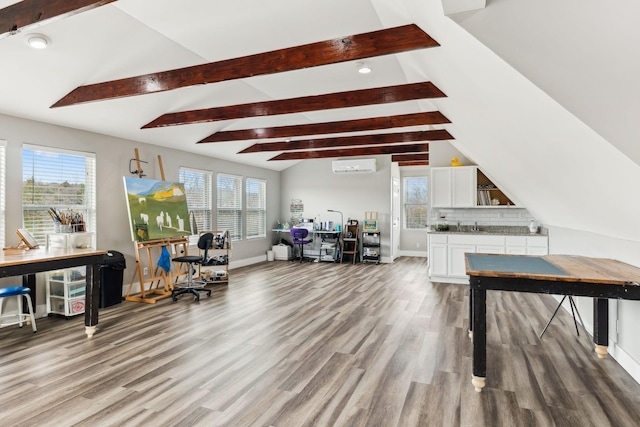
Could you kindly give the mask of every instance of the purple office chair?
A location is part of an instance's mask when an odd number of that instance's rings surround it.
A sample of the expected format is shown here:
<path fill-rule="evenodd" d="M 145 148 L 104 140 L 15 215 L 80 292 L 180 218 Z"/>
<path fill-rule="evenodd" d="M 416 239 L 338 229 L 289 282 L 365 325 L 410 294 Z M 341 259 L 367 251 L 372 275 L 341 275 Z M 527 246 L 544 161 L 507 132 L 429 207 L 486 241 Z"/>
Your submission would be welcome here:
<path fill-rule="evenodd" d="M 292 238 L 292 244 L 299 246 L 299 254 L 300 262 L 307 260 L 313 260 L 310 258 L 304 258 L 304 246 L 314 241 L 311 239 L 307 239 L 309 232 L 308 228 L 294 228 L 296 227 L 290 229 L 290 234 Z"/>

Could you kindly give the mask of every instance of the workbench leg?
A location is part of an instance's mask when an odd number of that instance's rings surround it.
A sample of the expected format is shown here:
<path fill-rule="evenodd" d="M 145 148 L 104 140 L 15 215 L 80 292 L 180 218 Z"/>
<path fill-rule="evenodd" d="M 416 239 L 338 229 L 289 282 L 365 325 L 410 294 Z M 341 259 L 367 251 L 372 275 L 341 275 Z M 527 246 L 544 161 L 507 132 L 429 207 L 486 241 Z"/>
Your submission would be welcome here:
<path fill-rule="evenodd" d="M 473 339 L 473 293 L 470 288 L 469 293 L 469 321 L 468 336 L 472 341 Z"/>
<path fill-rule="evenodd" d="M 482 289 L 472 289 L 471 293 L 473 304 L 472 308 L 473 312 L 473 370 L 472 383 L 475 387 L 475 391 L 480 392 L 485 385 L 486 373 L 486 290 Z"/>
<path fill-rule="evenodd" d="M 85 308 L 85 331 L 88 338 L 92 337 L 96 331 L 98 320 L 98 314 L 100 298 L 100 263 L 86 266 L 86 277 L 87 283 L 86 287 Z"/>
<path fill-rule="evenodd" d="M 605 358 L 607 354 L 608 340 L 608 299 L 600 298 L 593 298 L 594 310 L 594 333 L 593 337 L 595 345 L 595 351 L 599 359 L 600 358 Z"/>
<path fill-rule="evenodd" d="M 28 274 L 22 276 L 22 286 L 27 287 L 31 290 L 30 294 L 34 311 L 33 312 L 34 316 L 36 313 L 35 311 L 37 306 L 36 303 L 36 274 Z M 23 306 L 23 312 L 28 312 L 28 306 L 26 298 L 21 298 Z"/>

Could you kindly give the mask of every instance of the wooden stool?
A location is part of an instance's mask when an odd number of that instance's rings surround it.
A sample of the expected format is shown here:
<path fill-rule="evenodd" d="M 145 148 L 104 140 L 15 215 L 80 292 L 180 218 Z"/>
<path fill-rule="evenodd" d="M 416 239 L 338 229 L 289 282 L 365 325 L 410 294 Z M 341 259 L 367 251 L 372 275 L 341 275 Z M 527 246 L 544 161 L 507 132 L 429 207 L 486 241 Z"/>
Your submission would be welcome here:
<path fill-rule="evenodd" d="M 30 296 L 30 288 L 19 286 L 13 286 L 15 287 L 0 288 L 0 327 L 18 324 L 21 328 L 23 326 L 23 322 L 30 322 L 34 333 L 37 331 L 32 302 Z M 10 297 L 16 297 L 16 301 L 18 309 L 18 314 L 11 314 L 3 315 L 2 310 L 5 300 L 5 299 Z M 26 299 L 29 311 L 28 314 L 23 313 L 21 295 Z M 7 317 L 17 317 L 17 320 L 9 323 L 5 323 L 1 320 Z"/>

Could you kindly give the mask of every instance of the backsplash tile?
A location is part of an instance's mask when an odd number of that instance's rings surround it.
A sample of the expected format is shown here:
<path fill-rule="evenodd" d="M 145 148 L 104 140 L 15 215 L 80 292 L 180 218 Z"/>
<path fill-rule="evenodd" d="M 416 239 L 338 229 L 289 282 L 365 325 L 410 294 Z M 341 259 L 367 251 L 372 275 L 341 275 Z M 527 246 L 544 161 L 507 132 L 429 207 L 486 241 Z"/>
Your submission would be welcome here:
<path fill-rule="evenodd" d="M 477 222 L 478 226 L 498 226 L 502 225 L 507 226 L 528 226 L 533 217 L 528 212 L 525 208 L 510 207 L 511 208 L 432 208 L 429 217 L 429 225 L 435 225 L 440 220 L 440 216 L 444 215 L 448 224 L 453 225 L 460 221 L 462 225 L 468 225 Z"/>

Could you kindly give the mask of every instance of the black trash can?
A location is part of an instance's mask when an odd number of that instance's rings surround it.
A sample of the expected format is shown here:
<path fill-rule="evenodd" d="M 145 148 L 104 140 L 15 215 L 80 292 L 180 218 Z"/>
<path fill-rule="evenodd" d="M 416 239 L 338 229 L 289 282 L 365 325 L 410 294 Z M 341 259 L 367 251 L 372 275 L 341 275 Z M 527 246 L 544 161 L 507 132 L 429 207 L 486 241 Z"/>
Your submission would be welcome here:
<path fill-rule="evenodd" d="M 117 251 L 109 250 L 104 256 L 100 268 L 100 308 L 108 307 L 122 302 L 123 278 L 123 272 L 126 267 L 126 262 L 123 254 Z"/>

